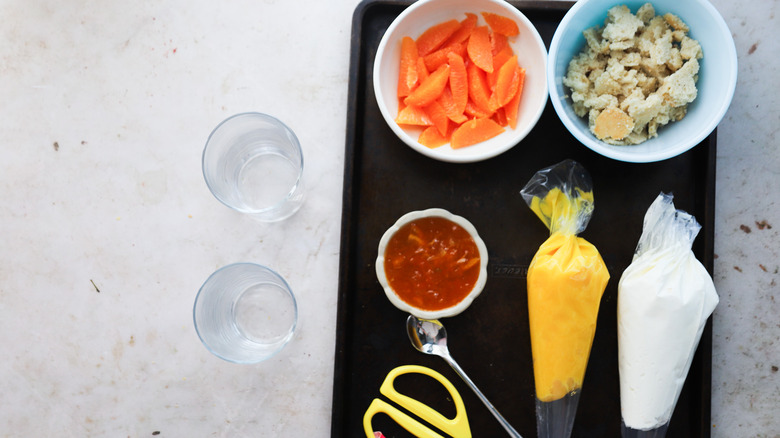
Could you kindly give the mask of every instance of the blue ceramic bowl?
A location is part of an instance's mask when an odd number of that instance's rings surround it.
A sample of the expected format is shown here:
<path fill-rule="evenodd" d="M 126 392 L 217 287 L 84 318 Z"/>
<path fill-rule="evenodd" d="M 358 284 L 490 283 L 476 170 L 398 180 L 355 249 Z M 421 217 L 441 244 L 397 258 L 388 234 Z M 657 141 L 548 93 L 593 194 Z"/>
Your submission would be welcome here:
<path fill-rule="evenodd" d="M 737 55 L 731 32 L 717 10 L 707 0 L 650 0 L 657 15 L 672 13 L 681 18 L 690 28 L 689 36 L 699 42 L 703 52 L 697 85 L 698 96 L 688 107 L 688 113 L 682 120 L 670 123 L 658 129 L 658 136 L 638 145 L 616 146 L 600 141 L 590 132 L 586 118 L 580 118 L 574 112 L 571 101 L 568 97 L 570 90 L 561 83 L 571 59 L 585 47 L 584 30 L 597 25 L 603 26 L 609 9 L 618 5 L 627 5 L 633 14 L 647 0 L 579 0 L 565 15 L 555 33 L 549 49 L 547 74 L 550 97 L 555 110 L 565 126 L 581 143 L 598 153 L 616 160 L 639 163 L 661 161 L 681 154 L 698 144 L 712 133 L 725 114 L 732 100 L 737 80 Z"/>

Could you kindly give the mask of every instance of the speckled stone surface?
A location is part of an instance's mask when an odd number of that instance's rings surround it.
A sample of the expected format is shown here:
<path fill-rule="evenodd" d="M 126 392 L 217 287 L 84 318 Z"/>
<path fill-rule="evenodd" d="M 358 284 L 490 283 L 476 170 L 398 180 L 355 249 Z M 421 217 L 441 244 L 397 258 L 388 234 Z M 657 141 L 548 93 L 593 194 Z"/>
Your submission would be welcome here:
<path fill-rule="evenodd" d="M 351 22 L 357 0 L 188 2 L 181 0 L 122 2 L 85 0 L 78 2 L 0 0 L 0 133 L 0 233 L 0 436 L 142 437 L 146 436 L 329 437 L 338 279 L 340 221 Z M 734 101 L 718 130 L 715 282 L 722 301 L 714 314 L 712 437 L 780 437 L 780 287 L 779 141 L 776 137 L 780 124 L 777 1 L 713 0 L 734 34 L 739 58 L 739 81 Z M 203 182 L 199 164 L 202 147 L 211 129 L 226 116 L 251 109 L 271 113 L 287 123 L 299 136 L 306 156 L 307 202 L 299 213 L 281 224 L 259 224 L 216 203 Z M 207 353 L 192 328 L 192 299 L 201 284 L 214 269 L 243 259 L 269 264 L 287 278 L 299 298 L 300 326 L 293 342 L 275 358 L 252 367 L 230 364 Z"/>
<path fill-rule="evenodd" d="M 714 315 L 712 405 L 713 437 L 780 437 L 780 285 L 780 139 L 777 134 L 780 123 L 780 86 L 770 79 L 780 67 L 775 53 L 780 52 L 780 44 L 773 35 L 778 27 L 779 1 L 743 2 L 713 1 L 732 31 L 739 59 L 739 79 L 733 102 L 718 130 L 714 279 L 721 301 Z"/>

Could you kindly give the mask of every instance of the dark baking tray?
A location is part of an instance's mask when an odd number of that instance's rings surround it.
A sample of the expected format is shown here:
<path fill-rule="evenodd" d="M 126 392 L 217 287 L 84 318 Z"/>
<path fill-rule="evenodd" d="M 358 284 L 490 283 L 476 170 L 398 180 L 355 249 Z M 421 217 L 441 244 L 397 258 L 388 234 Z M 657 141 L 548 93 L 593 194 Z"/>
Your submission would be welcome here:
<path fill-rule="evenodd" d="M 332 423 L 332 437 L 363 437 L 362 417 L 373 398 L 383 398 L 378 389 L 389 370 L 404 364 L 422 364 L 440 372 L 455 385 L 465 402 L 474 437 L 506 436 L 501 426 L 442 358 L 421 354 L 411 347 L 404 328 L 407 315 L 394 307 L 385 296 L 375 276 L 374 263 L 381 234 L 406 212 L 434 207 L 444 208 L 473 222 L 489 251 L 489 277 L 483 294 L 463 314 L 443 320 L 449 333 L 449 347 L 453 356 L 508 421 L 525 437 L 536 437 L 532 365 L 527 316 L 525 270 L 540 244 L 550 235 L 524 202 L 518 192 L 537 170 L 571 157 L 585 166 L 594 180 L 595 210 L 591 222 L 582 235 L 599 249 L 612 275 L 602 300 L 598 323 L 573 433 L 574 437 L 619 437 L 620 419 L 616 323 L 617 280 L 631 260 L 641 230 L 644 212 L 661 191 L 674 193 L 676 206 L 695 215 L 703 227 L 693 247 L 696 255 L 712 273 L 716 138 L 715 132 L 690 151 L 675 158 L 652 164 L 629 164 L 605 158 L 581 145 L 563 126 L 549 103 L 538 125 L 518 146 L 495 158 L 478 163 L 458 164 L 439 162 L 415 152 L 397 138 L 383 120 L 376 103 L 372 81 L 373 61 L 378 43 L 391 21 L 412 2 L 369 0 L 360 4 L 354 12 L 349 86 Z M 711 321 L 707 325 L 668 430 L 668 437 L 710 437 Z M 571 3 L 553 2 L 511 2 L 534 23 L 547 44 Z M 431 379 L 407 376 L 397 384 L 398 390 L 431 405 L 450 417 L 455 413 L 445 391 Z M 374 418 L 374 429 L 383 431 L 388 438 L 410 435 L 382 413 Z"/>

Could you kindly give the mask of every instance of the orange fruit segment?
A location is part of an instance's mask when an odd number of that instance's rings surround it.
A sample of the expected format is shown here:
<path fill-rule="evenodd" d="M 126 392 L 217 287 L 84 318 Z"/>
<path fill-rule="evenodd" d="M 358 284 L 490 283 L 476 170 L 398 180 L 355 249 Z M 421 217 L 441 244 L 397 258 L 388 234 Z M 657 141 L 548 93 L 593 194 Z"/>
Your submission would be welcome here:
<path fill-rule="evenodd" d="M 517 92 L 519 84 L 520 76 L 519 72 L 520 68 L 517 63 L 517 56 L 515 55 L 505 62 L 500 68 L 494 89 L 490 99 L 491 110 L 495 111 L 504 106 L 512 99 Z"/>
<path fill-rule="evenodd" d="M 507 122 L 511 129 L 515 129 L 517 125 L 520 99 L 522 94 L 522 90 L 524 85 L 525 75 L 525 69 L 520 67 L 519 72 L 519 80 L 518 89 L 513 98 L 504 106 Z"/>
<path fill-rule="evenodd" d="M 491 47 L 491 51 L 494 56 L 498 53 L 508 47 L 508 37 L 504 35 L 495 32 L 491 32 L 490 35 Z"/>
<path fill-rule="evenodd" d="M 519 35 L 519 29 L 512 19 L 483 11 L 481 17 L 474 13 L 465 13 L 466 17 L 460 21 L 453 19 L 439 23 L 427 29 L 417 39 L 402 37 L 398 83 L 398 114 L 395 121 L 403 127 L 422 129 L 417 140 L 422 144 L 432 148 L 448 143 L 454 149 L 465 147 L 489 139 L 503 132 L 505 127 L 517 129 L 519 108 L 526 71 L 520 65 L 512 47 L 515 35 Z"/>
<path fill-rule="evenodd" d="M 510 46 L 506 46 L 506 47 L 494 55 L 493 59 L 494 71 L 486 75 L 489 87 L 489 88 L 494 91 L 500 69 L 514 54 Z"/>
<path fill-rule="evenodd" d="M 429 126 L 433 125 L 433 122 L 428 114 L 421 108 L 410 105 L 403 108 L 399 113 L 395 120 L 399 125 L 422 126 Z"/>
<path fill-rule="evenodd" d="M 401 50 L 401 57 L 399 73 L 397 96 L 402 97 L 408 96 L 413 88 L 417 85 L 418 80 L 417 67 L 418 52 L 416 44 L 414 40 L 407 36 L 402 39 Z"/>
<path fill-rule="evenodd" d="M 462 111 L 456 104 L 450 87 L 445 87 L 438 101 L 445 111 L 449 119 L 456 124 L 460 124 L 469 119 L 464 115 L 465 105 Z"/>
<path fill-rule="evenodd" d="M 434 126 L 438 129 L 442 136 L 446 136 L 448 131 L 449 123 L 449 119 L 446 112 L 444 108 L 438 101 L 434 100 L 423 108 L 428 115 Z"/>
<path fill-rule="evenodd" d="M 469 91 L 469 97 L 479 109 L 488 114 L 492 113 L 491 107 L 489 102 L 490 98 L 490 92 L 484 71 L 475 64 L 471 63 L 467 68 Z"/>
<path fill-rule="evenodd" d="M 429 75 L 416 89 L 412 91 L 410 95 L 405 98 L 404 102 L 406 105 L 425 106 L 438 98 L 447 84 L 449 76 L 450 66 L 445 64 Z"/>
<path fill-rule="evenodd" d="M 466 104 L 468 100 L 468 77 L 466 65 L 462 57 L 455 53 L 448 54 L 448 62 L 450 66 L 449 86 L 453 99 L 456 114 L 462 114 L 465 109 Z"/>
<path fill-rule="evenodd" d="M 469 100 L 463 113 L 469 118 L 486 118 L 492 115 L 490 112 L 484 110 L 479 107 L 471 100 Z"/>
<path fill-rule="evenodd" d="M 459 29 L 461 25 L 459 21 L 453 19 L 433 26 L 422 33 L 416 40 L 419 56 L 425 56 L 439 48 L 453 33 Z"/>
<path fill-rule="evenodd" d="M 516 23 L 512 19 L 498 14 L 487 12 L 481 12 L 483 17 L 492 31 L 507 36 L 515 36 L 519 34 L 519 29 Z"/>
<path fill-rule="evenodd" d="M 449 140 L 446 136 L 442 135 L 436 127 L 430 126 L 423 130 L 418 138 L 418 142 L 425 146 L 429 148 L 435 148 L 443 145 L 449 142 Z"/>
<path fill-rule="evenodd" d="M 468 41 L 467 48 L 467 52 L 470 60 L 481 69 L 487 72 L 493 72 L 493 67 L 492 52 L 490 40 L 489 31 L 486 26 L 477 26 L 473 31 Z"/>
<path fill-rule="evenodd" d="M 477 118 L 465 122 L 453 131 L 450 142 L 453 149 L 456 149 L 476 144 L 494 137 L 504 132 L 504 128 L 490 118 Z"/>
<path fill-rule="evenodd" d="M 425 81 L 429 75 L 429 71 L 426 66 L 423 57 L 418 57 L 416 63 L 416 68 L 418 79 L 418 85 Z"/>
<path fill-rule="evenodd" d="M 478 15 L 471 13 L 466 13 L 467 17 L 460 22 L 460 27 L 450 36 L 445 45 L 456 43 L 464 43 L 469 37 L 476 26 L 478 22 Z"/>
<path fill-rule="evenodd" d="M 451 53 L 456 53 L 462 57 L 465 56 L 465 46 L 460 43 L 452 43 L 454 44 L 447 45 L 427 55 L 423 58 L 428 71 L 434 71 L 442 65 L 448 62 L 448 55 Z"/>
<path fill-rule="evenodd" d="M 505 109 L 502 107 L 497 109 L 491 117 L 497 123 L 501 126 L 507 126 L 508 122 L 507 121 Z"/>

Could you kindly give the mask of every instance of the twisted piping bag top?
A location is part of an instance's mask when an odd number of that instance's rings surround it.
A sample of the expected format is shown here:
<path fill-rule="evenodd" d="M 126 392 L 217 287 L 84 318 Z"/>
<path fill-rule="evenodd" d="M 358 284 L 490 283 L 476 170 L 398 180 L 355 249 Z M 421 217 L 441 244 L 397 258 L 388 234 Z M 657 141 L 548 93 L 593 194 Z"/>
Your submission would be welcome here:
<path fill-rule="evenodd" d="M 566 160 L 558 164 L 541 170 L 536 173 L 521 191 L 522 196 L 531 209 L 542 221 L 552 234 L 559 232 L 563 234 L 578 234 L 585 229 L 592 215 L 594 207 L 594 202 L 591 179 L 587 172 L 580 164 L 570 160 Z"/>
<path fill-rule="evenodd" d="M 551 402 L 581 389 L 595 331 L 600 301 L 609 279 L 609 273 L 597 249 L 593 245 L 577 235 L 585 229 L 594 211 L 594 200 L 590 176 L 580 164 L 570 159 L 541 170 L 534 175 L 521 192 L 526 203 L 550 230 L 550 236 L 540 247 L 529 266 L 527 284 L 530 330 L 536 393 L 537 400 Z"/>

